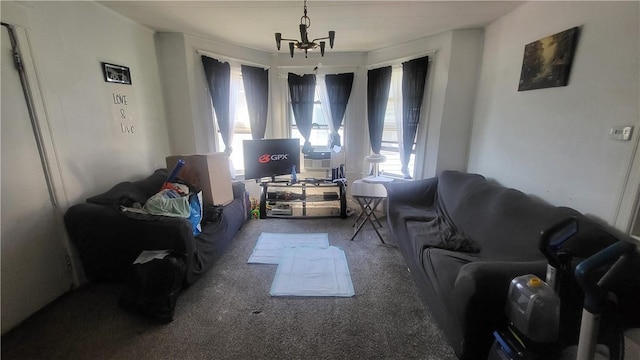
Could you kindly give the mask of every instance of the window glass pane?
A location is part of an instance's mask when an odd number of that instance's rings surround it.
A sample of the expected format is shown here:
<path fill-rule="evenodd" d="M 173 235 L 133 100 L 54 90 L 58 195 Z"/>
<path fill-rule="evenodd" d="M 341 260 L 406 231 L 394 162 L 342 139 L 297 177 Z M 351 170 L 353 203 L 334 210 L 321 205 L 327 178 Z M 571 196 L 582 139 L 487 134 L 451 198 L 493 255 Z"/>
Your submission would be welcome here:
<path fill-rule="evenodd" d="M 387 160 L 379 166 L 380 171 L 387 175 L 397 176 L 402 177 L 401 167 L 401 163 L 400 156 L 398 151 L 388 151 L 384 149 L 381 149 L 381 154 L 387 157 Z M 413 177 L 413 173 L 415 157 L 415 155 L 413 152 L 410 157 L 409 164 L 408 166 L 410 175 Z"/>
<path fill-rule="evenodd" d="M 396 104 L 393 91 L 389 91 L 389 96 L 386 109 L 384 123 L 381 148 L 381 154 L 387 157 L 387 160 L 379 166 L 380 171 L 388 175 L 402 176 L 401 166 L 402 167 L 399 150 L 397 125 L 396 118 Z M 410 176 L 413 177 L 414 163 L 415 157 L 414 150 L 410 156 L 409 164 L 408 165 Z M 401 81 L 401 77 L 397 76 L 392 77 L 392 81 Z"/>
<path fill-rule="evenodd" d="M 234 133 L 250 133 L 250 122 L 247 105 L 243 82 L 241 80 L 239 88 L 239 93 L 236 101 L 235 118 L 235 125 Z"/>
<path fill-rule="evenodd" d="M 251 140 L 252 138 L 251 133 L 235 133 L 234 135 L 232 147 L 233 147 L 233 151 L 230 156 L 233 165 L 236 171 L 236 175 L 240 175 L 244 174 L 244 169 L 243 140 Z M 218 140 L 221 145 L 222 143 L 222 137 L 218 131 Z"/>
<path fill-rule="evenodd" d="M 243 140 L 248 139 L 252 139 L 250 128 L 250 124 L 245 92 L 244 91 L 244 84 L 240 80 L 239 91 L 236 101 L 235 116 L 234 133 L 232 145 L 233 150 L 230 156 L 233 165 L 236 171 L 236 175 L 242 175 L 244 171 L 243 144 Z M 220 151 L 224 151 L 224 143 L 218 127 L 217 129 L 217 139 Z"/>
<path fill-rule="evenodd" d="M 397 134 L 397 129 L 395 111 L 395 101 L 390 90 L 385 115 L 383 133 L 382 139 L 384 143 L 385 142 L 395 143 L 397 148 L 398 137 Z"/>
<path fill-rule="evenodd" d="M 309 140 L 313 147 L 318 150 L 328 150 L 327 146 L 329 138 L 330 131 L 328 123 L 328 119 L 325 118 L 321 103 L 317 92 L 316 90 L 314 101 L 313 115 L 312 122 L 313 124 Z M 291 138 L 300 138 L 300 145 L 304 146 L 304 139 L 297 128 L 291 105 L 289 108 L 290 114 L 289 114 L 291 121 Z M 341 136 L 342 147 L 344 145 L 343 126 L 341 126 L 337 133 Z"/>

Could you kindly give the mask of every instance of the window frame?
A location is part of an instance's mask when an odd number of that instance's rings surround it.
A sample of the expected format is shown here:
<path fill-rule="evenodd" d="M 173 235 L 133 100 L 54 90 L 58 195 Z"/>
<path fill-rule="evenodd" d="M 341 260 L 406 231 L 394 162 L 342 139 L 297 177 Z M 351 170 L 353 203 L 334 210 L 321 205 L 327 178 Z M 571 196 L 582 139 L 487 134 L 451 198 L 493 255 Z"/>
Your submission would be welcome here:
<path fill-rule="evenodd" d="M 248 109 L 244 87 L 244 83 L 242 79 L 242 74 L 239 68 L 234 68 L 232 64 L 231 72 L 237 71 L 239 78 L 238 92 L 236 100 L 236 104 L 234 124 L 234 131 L 232 147 L 232 151 L 229 157 L 235 171 L 235 176 L 244 176 L 244 158 L 242 141 L 246 139 L 252 139 Z M 213 116 L 214 124 L 216 135 L 216 147 L 219 152 L 224 151 L 224 144 L 219 126 L 217 121 L 213 104 L 211 104 L 211 109 Z M 238 117 L 246 117 L 246 121 L 238 121 Z M 244 104 L 241 111 L 239 111 L 238 106 Z"/>
<path fill-rule="evenodd" d="M 316 82 L 316 88 L 314 94 L 314 105 L 313 116 L 315 116 L 317 111 L 323 116 L 324 124 L 320 124 L 313 122 L 310 139 L 310 141 L 314 139 L 319 139 L 321 135 L 313 136 L 313 131 L 325 131 L 326 135 L 325 142 L 321 144 L 311 142 L 314 151 L 331 151 L 328 147 L 329 137 L 331 131 L 327 120 L 324 116 L 322 108 L 322 103 L 319 97 L 317 88 L 318 84 Z M 292 139 L 295 133 L 299 134 L 300 144 L 301 148 L 304 144 L 304 139 L 300 133 L 295 122 L 295 117 L 293 113 L 293 109 L 290 96 L 288 94 L 287 99 L 288 107 L 287 116 L 289 136 Z M 337 131 L 341 138 L 342 142 L 341 146 L 344 146 L 345 141 L 344 132 L 345 127 L 343 121 Z"/>
<path fill-rule="evenodd" d="M 402 76 L 396 75 L 395 72 L 389 85 L 390 87 L 383 126 L 383 135 L 381 145 L 381 155 L 387 156 L 387 160 L 379 165 L 380 170 L 385 176 L 403 178 L 404 176 L 401 171 L 402 163 L 400 157 L 400 145 L 398 139 L 398 122 L 396 118 L 396 111 L 395 107 L 397 103 L 395 97 L 395 93 L 392 87 L 397 86 L 401 87 Z M 417 135 L 413 140 L 412 149 L 408 165 L 409 174 L 413 179 L 415 176 L 415 168 L 417 141 Z M 385 134 L 393 133 L 396 135 L 389 138 L 385 138 Z M 394 80 L 400 82 L 399 84 L 394 84 Z"/>

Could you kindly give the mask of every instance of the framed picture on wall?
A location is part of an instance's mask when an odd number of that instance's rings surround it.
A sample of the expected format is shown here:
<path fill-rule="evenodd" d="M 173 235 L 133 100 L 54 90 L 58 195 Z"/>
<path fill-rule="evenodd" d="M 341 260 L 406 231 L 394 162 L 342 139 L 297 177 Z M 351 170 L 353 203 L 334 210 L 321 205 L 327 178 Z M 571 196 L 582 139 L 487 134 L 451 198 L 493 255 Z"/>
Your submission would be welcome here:
<path fill-rule="evenodd" d="M 521 91 L 554 87 L 567 86 L 569 75 L 578 35 L 579 28 L 575 27 L 564 31 L 525 45 L 522 67 L 518 90 Z"/>
<path fill-rule="evenodd" d="M 125 84 L 131 85 L 131 81 L 130 70 L 128 67 L 119 65 L 102 62 L 103 73 L 106 82 Z"/>

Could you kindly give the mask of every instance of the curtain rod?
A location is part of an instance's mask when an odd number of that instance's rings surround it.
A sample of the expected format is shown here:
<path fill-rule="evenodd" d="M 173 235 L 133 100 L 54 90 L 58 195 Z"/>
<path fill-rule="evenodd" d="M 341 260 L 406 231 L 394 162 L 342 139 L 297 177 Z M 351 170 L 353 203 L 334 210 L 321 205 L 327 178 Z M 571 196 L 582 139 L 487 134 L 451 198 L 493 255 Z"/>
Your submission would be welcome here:
<path fill-rule="evenodd" d="M 387 61 L 384 61 L 364 66 L 368 70 L 388 66 L 398 65 L 404 62 L 426 56 L 430 57 L 429 58 L 429 62 L 431 62 L 435 59 L 433 59 L 437 53 L 437 50 L 434 50 L 425 52 L 411 55 L 400 58 Z"/>
<path fill-rule="evenodd" d="M 216 58 L 216 59 L 220 60 L 224 60 L 231 63 L 231 62 L 238 63 L 242 65 L 248 65 L 258 67 L 265 69 L 269 69 L 270 67 L 271 66 L 256 63 L 227 56 L 214 53 L 203 50 L 197 49 L 196 51 L 198 54 Z"/>
<path fill-rule="evenodd" d="M 361 65 L 326 65 L 321 63 L 314 65 L 278 65 L 277 68 L 282 69 L 302 69 L 306 68 L 315 67 L 316 65 L 320 65 L 319 68 L 357 68 Z"/>
<path fill-rule="evenodd" d="M 318 76 L 323 76 L 344 73 L 342 72 L 352 73 L 356 74 L 361 66 L 355 65 L 322 65 L 314 69 L 316 70 L 305 71 L 304 74 L 315 74 Z M 279 78 L 287 78 L 290 71 L 297 74 L 300 73 L 296 70 L 300 70 L 311 69 L 311 65 L 294 65 L 290 66 L 284 65 L 286 66 L 277 66 L 276 68 L 278 69 L 277 76 Z"/>

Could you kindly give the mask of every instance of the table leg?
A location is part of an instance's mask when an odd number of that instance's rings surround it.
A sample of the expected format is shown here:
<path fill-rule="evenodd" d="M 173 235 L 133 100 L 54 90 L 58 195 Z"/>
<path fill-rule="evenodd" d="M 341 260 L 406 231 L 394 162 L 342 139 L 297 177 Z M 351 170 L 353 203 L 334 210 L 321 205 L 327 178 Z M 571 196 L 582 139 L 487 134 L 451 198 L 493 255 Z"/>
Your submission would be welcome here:
<path fill-rule="evenodd" d="M 352 241 L 357 235 L 363 226 L 366 222 L 367 216 L 367 209 L 368 205 L 366 201 L 361 197 L 357 197 L 359 198 L 356 198 L 362 210 L 358 218 L 354 224 L 355 229 L 356 228 L 352 237 L 350 240 Z"/>
<path fill-rule="evenodd" d="M 353 227 L 356 227 L 359 222 L 364 215 L 365 213 L 364 209 L 362 204 L 360 204 L 360 198 L 357 198 L 357 201 L 359 205 L 360 205 L 362 210 L 360 212 L 354 223 Z"/>
<path fill-rule="evenodd" d="M 381 198 L 375 198 L 373 202 L 373 207 L 370 208 L 370 214 L 371 216 L 368 216 L 368 220 L 374 229 L 374 230 L 382 243 L 385 244 L 384 240 L 380 233 L 379 233 L 378 229 L 373 221 L 372 217 L 377 221 L 381 228 L 382 226 L 374 212 L 374 210 L 379 204 L 382 200 Z"/>
<path fill-rule="evenodd" d="M 367 221 L 371 224 L 380 240 L 384 245 L 385 243 L 374 222 L 374 219 L 378 224 L 380 228 L 382 225 L 378 219 L 374 212 L 375 209 L 383 199 L 380 198 L 356 197 L 357 200 L 362 210 L 358 218 L 354 224 L 356 228 L 351 240 L 355 238 L 362 228 Z"/>
<path fill-rule="evenodd" d="M 370 211 L 370 215 L 373 216 L 379 227 L 382 227 L 382 225 L 377 216 L 375 213 L 375 210 L 381 202 L 382 200 L 382 198 L 372 198 L 369 204 L 371 204 L 373 201 L 373 206 L 371 206 L 369 207 Z"/>

